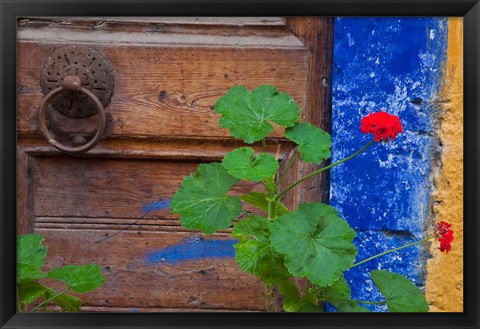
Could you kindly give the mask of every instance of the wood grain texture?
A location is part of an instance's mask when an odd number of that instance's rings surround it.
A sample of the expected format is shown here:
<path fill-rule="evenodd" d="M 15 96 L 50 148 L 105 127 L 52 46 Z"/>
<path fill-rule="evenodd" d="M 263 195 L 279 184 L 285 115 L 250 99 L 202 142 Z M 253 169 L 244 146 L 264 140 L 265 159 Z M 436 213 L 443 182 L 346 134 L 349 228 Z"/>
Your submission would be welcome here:
<path fill-rule="evenodd" d="M 212 109 L 217 99 L 234 85 L 244 85 L 251 90 L 262 84 L 270 84 L 291 95 L 302 107 L 304 102 L 305 74 L 305 53 L 303 49 L 278 51 L 273 49 L 194 49 L 183 47 L 132 47 L 96 45 L 110 61 L 115 71 L 115 90 L 110 104 L 105 108 L 109 118 L 108 137 L 177 137 L 202 139 L 215 137 L 230 138 L 228 130 L 220 128 L 218 122 L 219 116 Z M 18 133 L 38 133 L 37 117 L 39 104 L 44 97 L 39 86 L 39 76 L 43 61 L 58 44 L 41 45 L 34 43 L 24 43 L 20 42 L 18 46 L 19 78 L 17 84 L 18 116 Z M 86 119 L 70 119 L 70 125 L 77 126 Z M 277 128 L 271 136 L 280 137 L 283 130 Z"/>
<path fill-rule="evenodd" d="M 222 27 L 229 26 L 281 26 L 285 25 L 285 18 L 281 17 L 190 17 L 101 17 L 49 17 L 45 16 L 39 17 L 22 17 L 17 18 L 19 26 L 46 25 L 63 25 L 70 26 L 73 24 L 76 26 L 89 26 L 93 28 L 105 27 L 106 24 L 122 24 L 129 25 L 130 28 L 134 28 L 139 25 L 151 25 L 155 24 L 170 25 L 199 25 L 203 27 L 208 26 L 218 26 Z"/>
<path fill-rule="evenodd" d="M 331 131 L 331 71 L 333 56 L 333 18 L 326 18 L 320 19 L 313 17 L 287 17 L 287 25 L 292 31 L 305 45 L 309 51 L 309 56 L 307 60 L 307 81 L 305 109 L 302 116 L 304 120 L 328 132 Z M 287 193 L 284 199 L 285 204 L 291 209 L 296 209 L 300 203 L 311 202 L 320 202 L 329 203 L 329 173 L 325 172 L 300 184 Z M 329 160 L 320 165 L 296 161 L 280 187 L 284 188 L 288 186 L 323 166 L 328 165 Z M 295 279 L 297 286 L 302 293 L 306 292 L 309 287 L 308 279 Z M 281 168 L 285 168 L 296 156 L 297 150 L 293 149 L 282 162 Z M 282 297 L 276 291 L 277 302 L 275 306 L 276 310 L 280 311 L 279 305 Z"/>
<path fill-rule="evenodd" d="M 140 158 L 147 159 L 206 162 L 217 161 L 221 161 L 225 154 L 237 148 L 246 146 L 242 141 L 230 139 L 226 140 L 180 139 L 152 138 L 137 139 L 129 138 L 123 138 L 121 139 L 109 139 L 102 142 L 87 153 L 77 156 L 76 159 L 98 158 L 103 157 L 125 159 L 136 159 Z M 45 145 L 44 138 L 19 136 L 18 142 L 24 145 L 24 151 L 32 156 L 55 156 L 62 155 L 62 153 L 50 145 Z M 269 138 L 266 142 L 268 153 L 278 155 L 278 159 L 282 160 L 290 151 L 294 147 L 293 143 L 283 139 L 277 139 Z M 257 152 L 262 152 L 262 146 L 260 142 L 249 145 Z"/>
<path fill-rule="evenodd" d="M 17 20 L 17 25 L 20 32 L 27 29 L 67 29 L 70 31 L 89 32 L 96 31 L 116 32 L 157 33 L 174 33 L 177 35 L 193 35 L 242 36 L 255 36 L 276 37 L 288 35 L 288 30 L 285 29 L 286 21 L 285 17 L 19 17 Z M 38 39 L 38 37 L 34 37 L 31 39 Z"/>
<path fill-rule="evenodd" d="M 35 217 L 112 218 L 122 219 L 151 218 L 178 219 L 178 216 L 170 214 L 169 209 L 157 210 L 145 215 L 144 207 L 159 200 L 170 200 L 175 191 L 180 188 L 183 178 L 196 171 L 198 163 L 190 162 L 154 161 L 146 159 L 120 161 L 116 159 L 79 159 L 72 157 L 50 157 L 38 158 L 33 169 L 33 207 Z M 254 183 L 241 181 L 232 188 L 232 195 L 244 194 L 261 185 Z"/>
<path fill-rule="evenodd" d="M 125 232 L 101 243 L 95 243 L 109 231 L 83 230 L 59 230 L 37 229 L 36 233 L 44 235 L 49 248 L 49 254 L 47 258 L 46 269 L 71 264 L 96 263 L 101 264 L 105 282 L 102 287 L 92 292 L 80 295 L 86 307 L 103 307 L 187 309 L 193 311 L 197 309 L 210 310 L 222 309 L 259 311 L 264 309 L 263 286 L 256 278 L 243 272 L 232 258 L 209 258 L 180 262 L 175 264 L 163 263 L 149 263 L 147 259 L 148 253 L 178 244 L 185 240 L 198 238 L 197 233 L 169 232 Z M 207 237 L 202 235 L 202 239 L 211 240 L 229 238 L 225 235 L 219 234 Z M 62 288 L 61 284 L 54 287 Z"/>
<path fill-rule="evenodd" d="M 34 217 L 33 212 L 33 194 L 31 193 L 32 185 L 32 172 L 35 162 L 34 158 L 29 155 L 19 146 L 17 146 L 17 168 L 16 173 L 17 183 L 16 187 L 17 201 L 17 234 L 28 234 L 33 232 L 33 223 L 32 218 Z M 12 219 L 3 219 L 7 221 Z"/>
<path fill-rule="evenodd" d="M 189 313 L 194 312 L 198 313 L 200 312 L 204 313 L 217 312 L 235 313 L 239 312 L 244 313 L 256 313 L 265 311 L 263 310 L 249 310 L 227 309 L 213 309 L 199 308 L 195 306 L 191 308 L 172 308 L 168 307 L 164 308 L 146 307 L 116 307 L 112 306 L 106 307 L 82 306 L 80 311 L 85 313 L 92 312 L 109 313 L 113 312 L 118 313 L 160 313 L 158 312 L 167 313 Z M 48 307 L 49 310 L 56 311 L 62 310 L 58 307 L 51 306 L 53 307 Z"/>
<path fill-rule="evenodd" d="M 333 55 L 333 18 L 318 19 L 314 17 L 287 17 L 287 24 L 298 37 L 309 48 L 309 56 L 307 60 L 307 87 L 305 90 L 306 96 L 305 110 L 303 113 L 303 119 L 318 127 L 328 132 L 331 132 L 331 66 Z M 297 194 L 294 199 L 304 202 L 319 201 L 328 202 L 329 182 L 328 173 L 323 173 L 300 185 L 291 192 Z M 320 165 L 310 164 L 306 164 L 298 161 L 292 171 L 292 176 L 297 175 L 297 179 L 302 177 L 318 169 Z"/>

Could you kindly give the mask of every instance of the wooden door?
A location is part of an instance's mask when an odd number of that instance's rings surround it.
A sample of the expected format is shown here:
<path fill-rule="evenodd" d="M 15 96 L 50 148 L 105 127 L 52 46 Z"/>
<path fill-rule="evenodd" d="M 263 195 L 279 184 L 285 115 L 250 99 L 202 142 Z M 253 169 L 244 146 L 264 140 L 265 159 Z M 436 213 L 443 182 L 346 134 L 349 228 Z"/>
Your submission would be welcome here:
<path fill-rule="evenodd" d="M 243 144 L 229 137 L 228 131 L 219 127 L 218 116 L 213 110 L 214 102 L 234 85 L 243 85 L 251 90 L 262 84 L 270 84 L 291 95 L 302 108 L 302 118 L 329 131 L 330 81 L 332 41 L 332 20 L 328 18 L 279 18 L 275 17 L 217 18 L 37 18 L 18 18 L 17 65 L 17 164 L 17 234 L 36 232 L 45 236 L 49 248 L 46 268 L 71 264 L 98 263 L 106 280 L 101 288 L 81 296 L 84 311 L 144 312 L 181 311 L 265 311 L 263 285 L 254 277 L 241 271 L 232 257 L 232 241 L 227 232 L 206 235 L 184 229 L 179 225 L 178 216 L 170 214 L 167 203 L 185 176 L 195 171 L 199 163 L 217 161 L 226 153 Z M 107 118 L 106 129 L 100 142 L 86 153 L 74 155 L 63 153 L 50 145 L 39 129 L 39 106 L 46 96 L 40 84 L 45 61 L 55 50 L 68 45 L 92 48 L 108 60 L 113 70 L 114 88 L 110 102 L 105 108 Z M 289 192 L 286 203 L 292 206 L 301 201 L 325 199 L 328 191 L 326 175 Z M 79 134 L 95 131 L 95 123 L 88 118 L 60 117 L 55 122 L 63 127 L 48 127 Z M 276 128 L 268 142 L 268 150 L 273 153 L 281 142 L 280 160 L 290 157 L 293 146 L 280 138 L 282 132 Z M 297 165 L 285 182 L 292 181 L 299 173 L 313 170 L 310 166 Z M 249 183 L 238 183 L 236 194 L 262 188 Z M 197 251 L 206 244 L 215 248 L 214 253 Z"/>

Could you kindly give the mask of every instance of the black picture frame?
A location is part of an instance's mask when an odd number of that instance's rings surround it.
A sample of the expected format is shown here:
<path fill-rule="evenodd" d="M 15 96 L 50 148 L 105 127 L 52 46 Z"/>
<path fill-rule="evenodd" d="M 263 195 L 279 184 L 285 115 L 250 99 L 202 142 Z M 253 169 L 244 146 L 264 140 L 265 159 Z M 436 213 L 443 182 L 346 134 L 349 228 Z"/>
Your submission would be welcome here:
<path fill-rule="evenodd" d="M 18 328 L 266 328 L 461 328 L 479 328 L 479 259 L 480 240 L 478 204 L 479 180 L 478 172 L 480 155 L 479 148 L 480 132 L 479 110 L 480 89 L 479 78 L 480 5 L 477 0 L 398 0 L 394 1 L 376 0 L 313 0 L 257 1 L 243 0 L 209 1 L 180 0 L 174 1 L 122 0 L 112 1 L 0 0 L 1 43 L 0 54 L 1 65 L 0 96 L 1 103 L 0 112 L 1 153 L 0 164 L 0 207 L 2 215 L 0 219 L 0 237 L 1 241 L 0 258 L 0 326 L 5 329 Z M 262 16 L 460 16 L 464 17 L 464 216 L 464 313 L 440 313 L 396 314 L 392 313 L 346 314 L 331 313 L 319 314 L 270 314 L 266 313 L 206 314 L 184 313 L 152 314 L 138 313 L 107 313 L 43 314 L 15 313 L 15 284 L 16 252 L 15 248 L 16 214 L 16 81 L 16 16 L 250 16 Z"/>

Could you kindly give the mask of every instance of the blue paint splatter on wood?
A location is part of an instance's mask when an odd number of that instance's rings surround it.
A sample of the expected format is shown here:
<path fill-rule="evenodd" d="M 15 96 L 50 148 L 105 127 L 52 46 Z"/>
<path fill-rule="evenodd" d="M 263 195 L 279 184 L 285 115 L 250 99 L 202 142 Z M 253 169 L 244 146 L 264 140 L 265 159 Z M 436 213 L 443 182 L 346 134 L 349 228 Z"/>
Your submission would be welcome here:
<path fill-rule="evenodd" d="M 384 110 L 400 117 L 405 132 L 399 135 L 395 141 L 385 145 L 375 145 L 356 158 L 332 169 L 331 174 L 331 204 L 338 209 L 341 217 L 346 219 L 358 232 L 355 242 L 359 250 L 358 261 L 376 253 L 422 238 L 428 218 L 431 187 L 430 174 L 438 143 L 435 134 L 435 115 L 438 110 L 436 99 L 441 83 L 443 63 L 446 55 L 448 20 L 444 18 L 369 17 L 365 18 L 339 18 L 335 19 L 334 58 L 332 92 L 332 163 L 352 154 L 372 138 L 361 134 L 359 128 L 361 118 L 369 113 Z M 392 254 L 352 269 L 345 275 L 352 288 L 352 298 L 363 300 L 378 300 L 380 296 L 369 276 L 370 271 L 379 267 L 406 275 L 420 286 L 424 284 L 424 276 L 426 255 L 421 253 L 419 248 L 409 248 L 405 252 Z M 407 232 L 391 238 L 388 232 Z M 382 307 L 368 306 L 373 310 L 380 311 Z"/>
<path fill-rule="evenodd" d="M 234 239 L 214 240 L 205 240 L 201 238 L 197 238 L 195 239 L 186 239 L 179 244 L 170 246 L 159 250 L 148 253 L 146 259 L 148 264 L 165 263 L 171 265 L 175 265 L 180 262 L 187 261 L 210 258 L 234 258 L 235 252 L 233 245 L 239 241 Z"/>
<path fill-rule="evenodd" d="M 170 199 L 165 199 L 167 200 L 160 200 L 147 204 L 142 207 L 142 211 L 144 212 L 148 212 L 160 210 L 169 209 L 171 201 Z"/>

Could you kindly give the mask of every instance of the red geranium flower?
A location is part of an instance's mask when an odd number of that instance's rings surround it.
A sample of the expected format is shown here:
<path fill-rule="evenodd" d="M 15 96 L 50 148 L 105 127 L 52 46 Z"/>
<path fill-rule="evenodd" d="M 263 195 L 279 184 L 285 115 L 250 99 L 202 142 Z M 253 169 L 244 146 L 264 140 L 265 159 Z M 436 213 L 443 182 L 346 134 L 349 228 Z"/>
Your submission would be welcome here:
<path fill-rule="evenodd" d="M 361 119 L 361 124 L 360 128 L 363 134 L 369 133 L 374 135 L 374 139 L 378 142 L 384 141 L 387 142 L 389 137 L 393 141 L 399 133 L 403 132 L 403 128 L 398 116 L 389 114 L 389 113 L 381 111 L 382 112 L 371 113 Z"/>
<path fill-rule="evenodd" d="M 451 249 L 451 243 L 454 239 L 453 235 L 454 231 L 449 228 L 453 225 L 449 223 L 444 221 L 440 221 L 442 222 L 437 223 L 436 237 L 440 243 L 440 247 L 439 248 L 441 252 L 446 252 L 448 253 Z"/>

